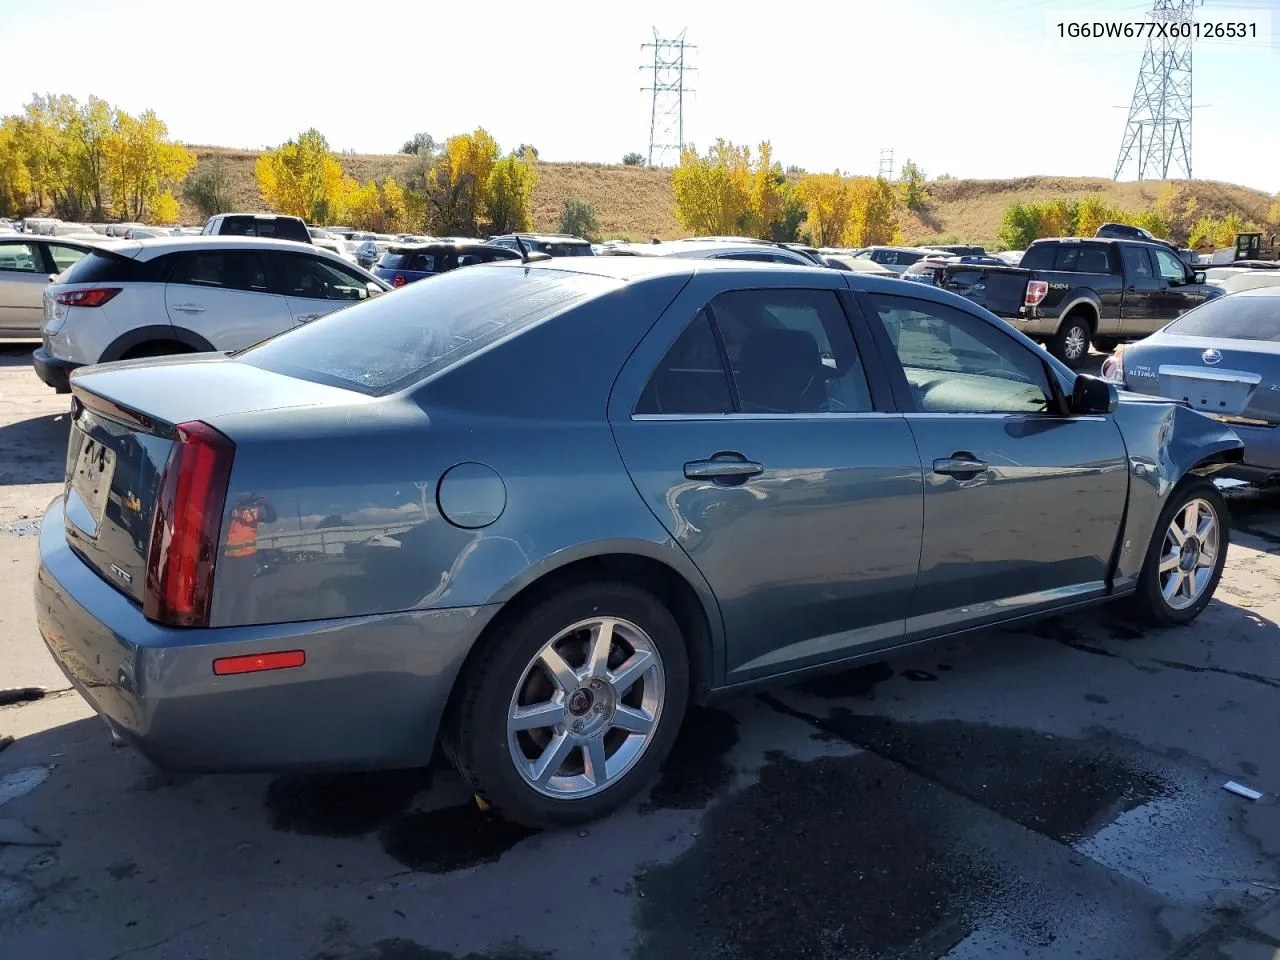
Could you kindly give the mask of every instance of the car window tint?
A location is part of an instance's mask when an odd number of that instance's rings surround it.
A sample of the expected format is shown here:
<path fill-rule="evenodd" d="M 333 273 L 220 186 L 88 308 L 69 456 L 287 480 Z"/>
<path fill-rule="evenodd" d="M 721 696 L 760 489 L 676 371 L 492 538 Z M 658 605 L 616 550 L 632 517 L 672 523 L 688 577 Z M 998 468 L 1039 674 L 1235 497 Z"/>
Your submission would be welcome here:
<path fill-rule="evenodd" d="M 698 314 L 668 351 L 650 378 L 635 409 L 636 414 L 651 414 L 720 415 L 733 412 L 728 376 L 705 309 Z"/>
<path fill-rule="evenodd" d="M 416 271 L 435 272 L 439 269 L 436 255 L 425 253 L 420 253 L 413 256 L 404 268 Z"/>
<path fill-rule="evenodd" d="M 1081 245 L 1076 267 L 1077 272 L 1100 274 L 1110 274 L 1110 263 L 1107 250 L 1103 245 L 1089 243 Z"/>
<path fill-rule="evenodd" d="M 778 262 L 771 254 L 752 252 L 732 252 L 719 255 L 718 259 L 725 259 L 760 262 Z"/>
<path fill-rule="evenodd" d="M 1019 263 L 1020 267 L 1035 270 L 1045 270 L 1054 269 L 1055 256 L 1059 246 L 1055 244 L 1044 243 L 1046 244 L 1034 244 L 1025 251 Z"/>
<path fill-rule="evenodd" d="M 1037 413 L 1047 409 L 1051 395 L 1043 363 L 1032 351 L 979 318 L 951 306 L 905 297 L 870 295 L 876 312 L 895 348 L 919 410 L 930 413 Z"/>
<path fill-rule="evenodd" d="M 365 299 L 368 295 L 367 281 L 327 260 L 302 254 L 280 253 L 274 255 L 282 291 L 286 296 L 312 299 L 352 301 Z"/>
<path fill-rule="evenodd" d="M 1122 253 L 1126 272 L 1131 278 L 1141 280 L 1150 280 L 1154 276 L 1147 249 L 1137 246 L 1123 246 Z"/>
<path fill-rule="evenodd" d="M 1280 342 L 1280 297 L 1268 294 L 1237 293 L 1230 296 L 1217 297 L 1188 312 L 1168 325 L 1161 331 L 1161 335 L 1170 334 L 1181 336 Z"/>
<path fill-rule="evenodd" d="M 229 217 L 220 222 L 215 228 L 218 235 L 239 236 L 259 236 L 255 220 L 251 218 L 243 218 Z"/>
<path fill-rule="evenodd" d="M 84 257 L 87 251 L 83 249 L 60 244 L 48 244 L 48 250 L 54 262 L 56 271 L 60 273 L 68 269 Z"/>
<path fill-rule="evenodd" d="M 262 293 L 268 291 L 264 264 L 258 253 L 250 251 L 209 251 L 177 254 L 173 256 L 173 269 L 168 282 L 173 283 Z"/>
<path fill-rule="evenodd" d="M 723 337 L 742 413 L 791 413 L 866 412 L 872 410 L 868 385 L 848 321 L 834 291 L 776 289 L 729 292 L 718 296 L 711 303 L 712 316 Z"/>
<path fill-rule="evenodd" d="M 1077 262 L 1079 257 L 1080 247 L 1074 244 L 1064 244 L 1057 247 L 1056 255 L 1051 269 L 1064 272 L 1074 272 L 1077 268 Z"/>
<path fill-rule="evenodd" d="M 551 271 L 496 270 L 486 271 L 456 270 L 332 313 L 235 355 L 244 362 L 287 375 L 379 395 L 404 389 L 509 336 L 622 286 L 619 281 L 591 275 Z"/>
<path fill-rule="evenodd" d="M 1160 275 L 1166 279 L 1181 281 L 1185 279 L 1186 271 L 1181 261 L 1171 253 L 1162 249 L 1153 249 L 1149 251 L 1155 257 Z"/>
<path fill-rule="evenodd" d="M 17 272 L 38 273 L 44 272 L 43 262 L 38 251 L 33 244 L 20 243 L 0 244 L 0 270 Z"/>

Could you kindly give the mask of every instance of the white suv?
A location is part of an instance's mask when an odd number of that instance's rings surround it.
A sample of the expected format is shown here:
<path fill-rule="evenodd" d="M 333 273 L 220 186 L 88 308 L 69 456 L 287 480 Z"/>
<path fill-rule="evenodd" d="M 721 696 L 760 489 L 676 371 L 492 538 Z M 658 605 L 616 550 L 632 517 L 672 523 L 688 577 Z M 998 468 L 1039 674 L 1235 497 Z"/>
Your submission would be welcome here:
<path fill-rule="evenodd" d="M 194 352 L 238 350 L 360 300 L 391 290 L 386 282 L 336 255 L 304 243 L 232 236 L 191 236 L 104 244 L 60 275 L 43 291 L 43 343 L 32 358 L 39 379 L 62 394 L 70 391 L 70 372 L 78 367 L 124 359 Z"/>

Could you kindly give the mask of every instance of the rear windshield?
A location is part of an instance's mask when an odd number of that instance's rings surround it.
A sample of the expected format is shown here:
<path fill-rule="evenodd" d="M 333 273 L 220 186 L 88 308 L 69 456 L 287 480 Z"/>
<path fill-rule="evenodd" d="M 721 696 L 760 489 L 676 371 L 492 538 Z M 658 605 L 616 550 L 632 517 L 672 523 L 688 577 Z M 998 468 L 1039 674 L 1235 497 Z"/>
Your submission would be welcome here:
<path fill-rule="evenodd" d="M 590 256 L 594 254 L 590 244 L 581 244 L 550 242 L 542 242 L 531 245 L 553 257 Z"/>
<path fill-rule="evenodd" d="M 58 283 L 65 284 L 139 282 L 155 280 L 161 268 L 157 261 L 141 262 L 122 256 L 94 250 L 83 257 L 60 275 Z"/>
<path fill-rule="evenodd" d="M 248 236 L 310 242 L 311 236 L 306 227 L 296 220 L 287 218 L 226 217 L 217 232 L 222 235 Z"/>
<path fill-rule="evenodd" d="M 1270 295 L 1266 296 L 1237 294 L 1215 298 L 1188 312 L 1165 327 L 1163 332 L 1182 336 L 1205 337 L 1259 341 L 1280 341 L 1280 296 Z"/>
<path fill-rule="evenodd" d="M 379 396 L 406 388 L 508 336 L 616 287 L 619 282 L 598 276 L 495 267 L 450 271 L 427 283 L 413 284 L 336 312 L 236 354 L 244 362 L 279 373 Z"/>
<path fill-rule="evenodd" d="M 398 269 L 401 265 L 405 255 L 400 253 L 387 252 L 382 254 L 378 262 L 378 267 L 384 269 L 393 270 Z"/>

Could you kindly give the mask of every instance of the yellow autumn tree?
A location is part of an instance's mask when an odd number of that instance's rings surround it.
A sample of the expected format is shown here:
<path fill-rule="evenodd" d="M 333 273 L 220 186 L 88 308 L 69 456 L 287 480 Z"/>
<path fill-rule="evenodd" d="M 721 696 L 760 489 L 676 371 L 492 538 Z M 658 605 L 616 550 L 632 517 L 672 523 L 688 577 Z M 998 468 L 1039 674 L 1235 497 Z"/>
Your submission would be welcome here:
<path fill-rule="evenodd" d="M 114 122 L 115 129 L 105 143 L 103 163 L 106 179 L 111 192 L 112 211 L 122 219 L 142 220 L 150 215 L 157 219 L 155 207 L 160 206 L 170 222 L 177 220 L 171 189 L 184 179 L 196 161 L 196 155 L 182 145 L 169 140 L 167 126 L 150 110 L 135 117 L 117 110 Z"/>
<path fill-rule="evenodd" d="M 893 186 L 885 177 L 856 177 L 850 183 L 851 205 L 849 216 L 849 227 L 845 234 L 844 243 L 849 246 L 866 246 L 899 242 L 902 238 L 901 225 L 896 213 L 897 196 Z"/>
<path fill-rule="evenodd" d="M 478 128 L 471 133 L 454 136 L 447 140 L 442 153 L 429 172 L 425 194 L 428 228 L 438 235 L 477 233 L 479 217 L 488 210 L 490 177 L 500 154 L 497 143 L 485 129 Z"/>
<path fill-rule="evenodd" d="M 28 167 L 19 118 L 10 116 L 0 121 L 0 214 L 11 216 L 27 212 L 34 207 L 31 199 L 32 181 Z"/>
<path fill-rule="evenodd" d="M 741 147 L 719 138 L 704 156 L 693 145 L 686 147 L 673 174 L 673 186 L 676 202 L 676 217 L 681 226 L 696 235 L 744 235 L 763 238 L 768 236 L 783 214 L 783 178 L 780 166 L 772 160 L 771 146 L 768 142 L 762 143 L 754 159 L 750 147 Z"/>
<path fill-rule="evenodd" d="M 824 247 L 840 246 L 850 231 L 854 199 L 851 182 L 838 172 L 823 174 L 804 174 L 796 184 L 796 194 L 806 211 L 805 228 L 813 244 Z"/>
<path fill-rule="evenodd" d="M 258 157 L 255 167 L 255 174 L 262 201 L 275 212 L 300 217 L 310 223 L 324 224 L 333 222 L 341 208 L 350 204 L 350 195 L 359 188 L 353 179 L 346 176 L 330 149 L 326 138 L 315 129 L 309 129 L 275 150 L 265 152 Z"/>
<path fill-rule="evenodd" d="M 532 193 L 539 176 L 535 166 L 533 154 L 527 153 L 519 157 L 513 152 L 506 157 L 495 162 L 489 176 L 486 194 L 486 213 L 493 233 L 506 233 L 530 230 L 532 222 Z"/>

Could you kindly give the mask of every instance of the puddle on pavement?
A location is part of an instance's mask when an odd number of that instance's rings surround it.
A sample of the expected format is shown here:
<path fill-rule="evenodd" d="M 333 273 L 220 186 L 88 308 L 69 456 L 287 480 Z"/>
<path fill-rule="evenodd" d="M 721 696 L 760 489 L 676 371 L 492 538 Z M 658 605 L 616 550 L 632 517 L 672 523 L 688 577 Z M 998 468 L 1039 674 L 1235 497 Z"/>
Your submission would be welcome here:
<path fill-rule="evenodd" d="M 1026 827 L 1068 844 L 1090 835 L 1121 814 L 1173 791 L 1170 783 L 1138 765 L 1120 749 L 1101 739 L 1076 740 L 1035 731 L 948 720 L 914 724 L 880 716 L 859 715 L 838 708 L 822 725 L 843 738 L 907 768 Z"/>
<path fill-rule="evenodd" d="M 423 768 L 350 774 L 285 775 L 269 783 L 264 801 L 272 826 L 276 829 L 310 835 L 337 837 L 356 836 L 372 832 L 406 809 L 417 794 L 430 785 L 431 770 Z"/>
<path fill-rule="evenodd" d="M 737 720 L 727 711 L 708 707 L 690 706 L 672 751 L 661 768 L 659 779 L 640 809 L 640 813 L 674 809 L 699 809 L 706 805 L 729 780 L 732 774 L 727 755 L 738 742 Z"/>
<path fill-rule="evenodd" d="M 757 782 L 708 811 L 694 847 L 672 863 L 649 869 L 639 880 L 640 956 L 775 958 L 869 956 L 938 956 L 965 937 L 1001 891 L 1000 869 L 982 860 L 981 848 L 966 841 L 953 795 L 924 788 L 910 772 L 867 754 L 802 762 L 774 753 Z"/>
<path fill-rule="evenodd" d="M 872 698 L 877 685 L 893 677 L 894 672 L 887 662 L 877 662 L 869 665 L 819 677 L 796 685 L 795 689 L 816 696 L 828 699 L 841 699 L 851 697 L 866 699 Z"/>
<path fill-rule="evenodd" d="M 504 820 L 493 813 L 482 811 L 473 803 L 434 810 L 408 812 L 394 818 L 382 832 L 382 847 L 388 855 L 409 869 L 433 873 L 444 873 L 497 861 L 505 852 L 539 831 Z"/>
<path fill-rule="evenodd" d="M 554 955 L 526 950 L 518 946 L 468 954 L 461 956 L 426 947 L 411 940 L 400 938 L 392 938 L 379 941 L 368 947 L 362 947 L 343 953 L 324 952 L 314 955 L 312 960 L 554 960 Z"/>

